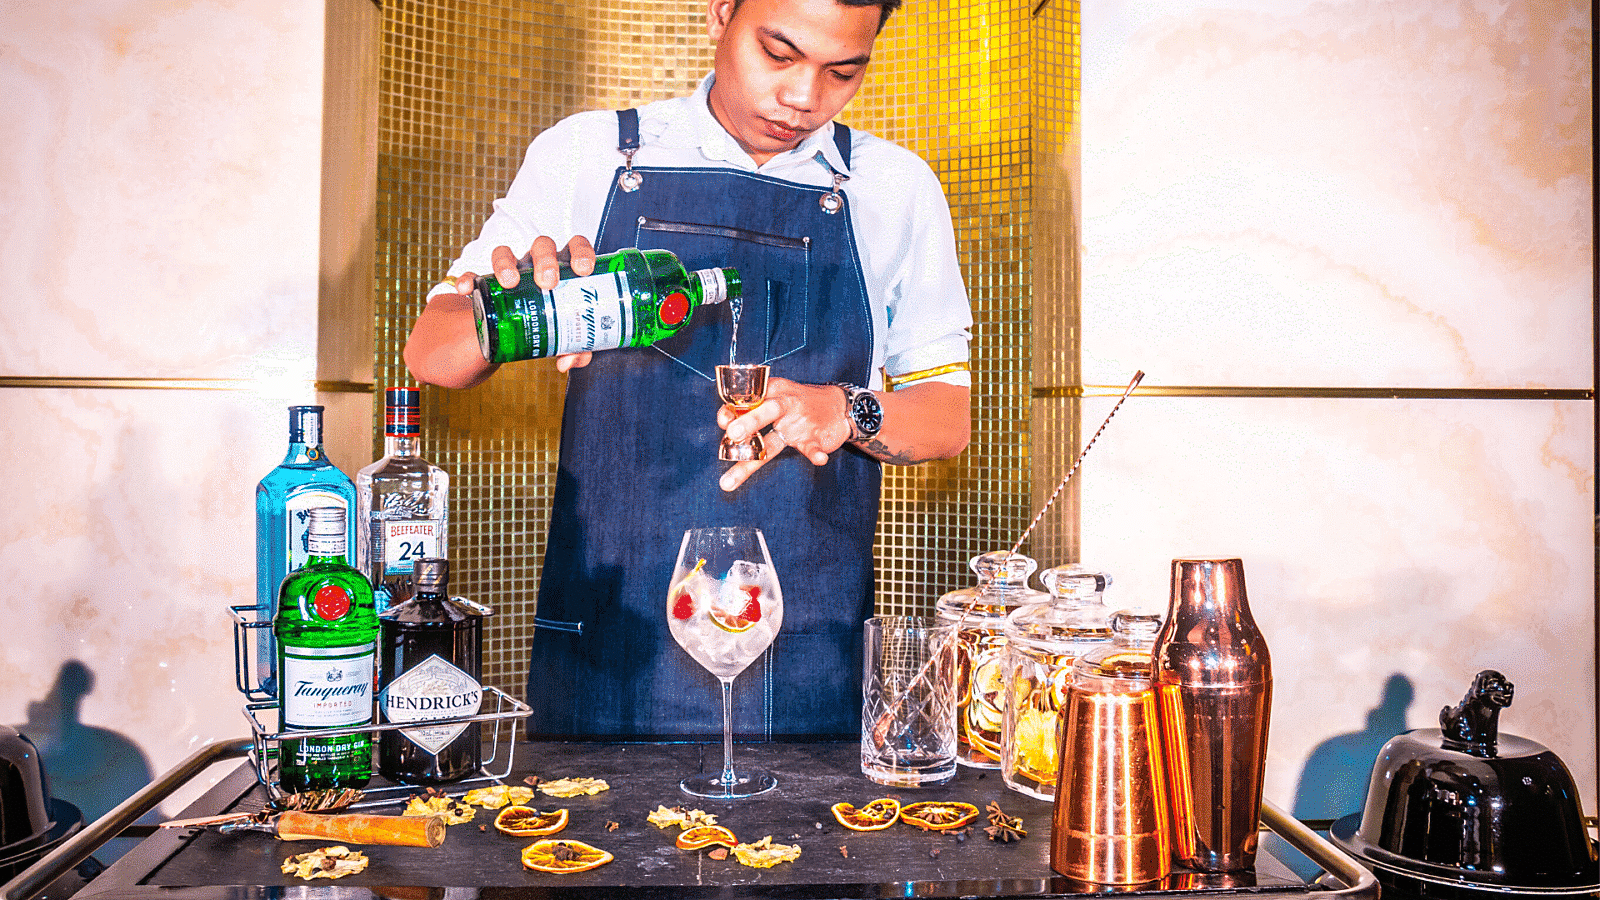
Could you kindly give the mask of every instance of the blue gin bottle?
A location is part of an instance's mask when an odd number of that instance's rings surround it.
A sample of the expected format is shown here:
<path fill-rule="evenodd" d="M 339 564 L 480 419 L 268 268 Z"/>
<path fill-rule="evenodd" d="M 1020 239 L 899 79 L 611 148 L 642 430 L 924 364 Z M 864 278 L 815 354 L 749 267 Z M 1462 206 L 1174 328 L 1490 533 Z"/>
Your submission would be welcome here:
<path fill-rule="evenodd" d="M 308 513 L 313 508 L 335 507 L 344 509 L 348 546 L 355 546 L 355 483 L 331 462 L 322 446 L 322 405 L 289 406 L 289 441 L 285 459 L 258 483 L 256 490 L 256 619 L 261 622 L 272 622 L 276 613 L 280 585 L 288 574 L 303 566 L 309 554 Z M 261 679 L 256 692 L 267 697 L 276 695 L 276 651 L 272 628 L 255 629 L 257 669 Z"/>

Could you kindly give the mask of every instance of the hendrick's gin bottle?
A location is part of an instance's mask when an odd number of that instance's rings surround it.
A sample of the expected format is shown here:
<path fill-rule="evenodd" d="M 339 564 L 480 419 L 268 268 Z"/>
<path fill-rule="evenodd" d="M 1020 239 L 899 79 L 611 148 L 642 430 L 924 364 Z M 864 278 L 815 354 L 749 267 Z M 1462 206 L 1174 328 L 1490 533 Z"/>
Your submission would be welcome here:
<path fill-rule="evenodd" d="M 414 596 L 382 613 L 379 652 L 381 667 L 379 705 L 384 723 L 419 723 L 419 727 L 379 732 L 379 772 L 391 781 L 406 783 L 437 783 L 457 780 L 476 773 L 482 760 L 479 723 L 445 722 L 429 726 L 428 721 L 477 715 L 481 705 L 481 634 L 484 611 L 448 596 L 448 561 L 434 557 L 417 560 L 414 567 Z"/>

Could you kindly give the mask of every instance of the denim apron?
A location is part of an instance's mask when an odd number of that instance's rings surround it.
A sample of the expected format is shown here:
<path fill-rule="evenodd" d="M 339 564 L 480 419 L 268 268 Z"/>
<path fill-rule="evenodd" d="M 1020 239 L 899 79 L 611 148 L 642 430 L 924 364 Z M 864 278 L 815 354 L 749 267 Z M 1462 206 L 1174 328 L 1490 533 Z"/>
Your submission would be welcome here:
<path fill-rule="evenodd" d="M 721 492 L 717 481 L 731 463 L 719 462 L 715 365 L 728 361 L 733 334 L 731 306 L 699 308 L 684 331 L 650 348 L 602 351 L 568 377 L 558 472 L 536 614 L 528 684 L 529 734 L 541 737 L 699 738 L 721 735 L 721 684 L 675 643 L 667 625 L 667 588 L 685 529 L 752 524 L 763 531 L 783 590 L 784 618 L 775 643 L 734 681 L 734 733 L 746 738 L 859 735 L 862 622 L 873 613 L 873 553 L 881 464 L 847 445 L 820 468 L 792 451 L 770 461 L 733 493 Z M 871 365 L 871 318 L 849 210 L 836 172 L 832 192 L 739 170 L 631 167 L 639 139 L 637 111 L 619 112 L 619 148 L 627 159 L 610 191 L 595 248 L 601 254 L 625 247 L 671 249 L 688 269 L 735 266 L 743 283 L 737 361 L 767 362 L 775 375 L 801 383 L 868 382 Z M 849 129 L 835 124 L 835 140 L 848 167 Z"/>

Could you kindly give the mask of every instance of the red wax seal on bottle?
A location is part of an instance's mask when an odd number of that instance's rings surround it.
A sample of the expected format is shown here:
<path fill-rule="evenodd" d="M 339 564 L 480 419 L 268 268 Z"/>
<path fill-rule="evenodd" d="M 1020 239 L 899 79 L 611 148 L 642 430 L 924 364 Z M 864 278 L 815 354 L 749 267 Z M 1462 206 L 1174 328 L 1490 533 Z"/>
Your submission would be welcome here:
<path fill-rule="evenodd" d="M 349 593 L 341 587 L 329 584 L 319 589 L 314 596 L 313 607 L 317 615 L 324 620 L 333 621 L 344 617 L 351 607 L 351 599 Z"/>
<path fill-rule="evenodd" d="M 662 301 L 658 309 L 658 315 L 664 325 L 674 326 L 682 322 L 688 313 L 688 298 L 682 292 L 674 292 L 667 295 Z"/>

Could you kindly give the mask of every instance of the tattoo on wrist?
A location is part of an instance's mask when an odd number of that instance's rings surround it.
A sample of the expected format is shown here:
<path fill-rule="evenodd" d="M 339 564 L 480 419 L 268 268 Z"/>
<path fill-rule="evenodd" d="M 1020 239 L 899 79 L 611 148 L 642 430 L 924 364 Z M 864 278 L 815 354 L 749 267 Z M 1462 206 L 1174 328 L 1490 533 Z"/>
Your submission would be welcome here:
<path fill-rule="evenodd" d="M 928 461 L 931 457 L 921 458 L 905 450 L 896 451 L 886 445 L 881 441 L 875 438 L 859 445 L 866 453 L 883 462 L 896 465 L 913 465 Z"/>

